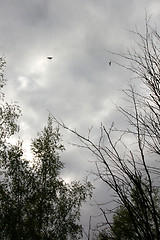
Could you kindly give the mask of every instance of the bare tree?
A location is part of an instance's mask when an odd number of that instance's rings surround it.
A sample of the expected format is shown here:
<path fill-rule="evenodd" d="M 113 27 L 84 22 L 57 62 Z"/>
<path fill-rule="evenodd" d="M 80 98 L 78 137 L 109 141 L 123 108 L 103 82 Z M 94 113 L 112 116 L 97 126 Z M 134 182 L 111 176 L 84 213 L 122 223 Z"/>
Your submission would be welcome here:
<path fill-rule="evenodd" d="M 118 205 L 124 206 L 130 217 L 137 239 L 160 239 L 160 210 L 157 204 L 155 192 L 157 189 L 158 180 L 154 178 L 160 177 L 159 159 L 160 151 L 160 36 L 156 28 L 152 28 L 148 19 L 146 19 L 145 35 L 143 35 L 137 30 L 132 32 L 138 39 L 136 46 L 128 50 L 126 54 L 110 52 L 110 53 L 128 61 L 128 65 L 121 64 L 112 60 L 115 63 L 134 73 L 142 87 L 139 92 L 132 83 L 124 92 L 130 104 L 130 108 L 119 107 L 119 110 L 128 121 L 128 125 L 126 129 L 117 129 L 112 122 L 110 129 L 108 129 L 102 124 L 100 128 L 100 136 L 97 142 L 91 139 L 90 129 L 87 136 L 83 136 L 75 130 L 69 128 L 62 122 L 58 120 L 53 116 L 54 120 L 77 136 L 81 142 L 80 146 L 90 151 L 97 159 L 95 163 L 97 171 L 96 175 L 114 191 L 115 195 L 115 200 Z M 104 216 L 105 222 L 112 229 L 112 225 L 108 220 L 107 213 L 105 206 L 99 208 Z M 128 136 L 132 139 L 135 147 L 129 145 L 126 140 Z M 117 135 L 116 141 L 113 135 Z M 160 198 L 158 193 L 158 198 Z M 134 202 L 133 200 L 134 193 Z"/>

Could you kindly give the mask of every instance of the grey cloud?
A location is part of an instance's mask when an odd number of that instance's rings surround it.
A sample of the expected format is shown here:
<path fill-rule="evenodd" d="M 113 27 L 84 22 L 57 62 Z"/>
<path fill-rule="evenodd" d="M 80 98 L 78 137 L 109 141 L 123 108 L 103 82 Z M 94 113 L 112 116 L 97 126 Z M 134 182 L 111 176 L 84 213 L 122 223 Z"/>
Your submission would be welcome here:
<path fill-rule="evenodd" d="M 123 52 L 133 41 L 133 37 L 126 29 L 133 29 L 136 24 L 143 32 L 145 13 L 145 7 L 149 14 L 153 13 L 153 17 L 155 21 L 159 19 L 157 10 L 160 6 L 159 1 L 154 0 L 132 1 L 123 0 L 123 1 L 114 0 L 110 1 L 102 0 L 98 1 L 94 0 L 84 0 L 80 1 L 76 0 L 61 1 L 57 0 L 36 0 L 34 1 L 6 0 L 0 2 L 0 30 L 1 34 L 0 45 L 0 54 L 6 54 L 7 60 L 7 67 L 5 71 L 5 75 L 8 80 L 6 91 L 7 98 L 18 101 L 22 109 L 23 115 L 21 121 L 22 133 L 21 131 L 22 138 L 27 140 L 36 136 L 36 132 L 41 130 L 47 120 L 47 108 L 55 115 L 60 118 L 67 124 L 74 129 L 75 128 L 86 135 L 88 128 L 94 125 L 94 132 L 97 137 L 101 121 L 104 122 L 108 127 L 114 119 L 123 127 L 125 123 L 119 116 L 114 105 L 118 102 L 122 95 L 118 89 L 125 88 L 127 82 L 132 76 L 123 69 L 113 63 L 110 68 L 108 64 L 110 60 L 122 61 L 117 57 L 113 56 L 105 51 L 104 49 Z M 76 140 L 73 136 L 62 130 L 65 145 L 68 147 L 62 158 L 66 164 L 63 175 L 81 179 L 86 175 L 86 170 L 91 170 L 92 164 L 87 161 L 93 159 L 88 153 L 72 147 L 68 143 Z M 94 194 L 95 201 L 100 196 L 99 192 L 102 188 L 101 183 L 96 183 L 97 187 Z M 47 55 L 52 55 L 54 60 L 50 61 L 46 59 Z"/>

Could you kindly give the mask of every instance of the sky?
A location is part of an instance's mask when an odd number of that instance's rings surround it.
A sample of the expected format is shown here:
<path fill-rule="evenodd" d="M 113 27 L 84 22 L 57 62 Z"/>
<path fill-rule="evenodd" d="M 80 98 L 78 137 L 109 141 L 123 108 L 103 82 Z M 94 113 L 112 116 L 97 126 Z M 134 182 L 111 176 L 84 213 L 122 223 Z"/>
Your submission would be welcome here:
<path fill-rule="evenodd" d="M 105 49 L 116 52 L 123 52 L 134 43 L 133 35 L 127 30 L 134 30 L 136 25 L 140 32 L 144 33 L 145 27 L 145 17 L 146 11 L 148 16 L 152 15 L 152 21 L 158 25 L 160 20 L 160 0 L 154 0 L 54 0 L 0 0 L 0 55 L 5 55 L 6 59 L 5 77 L 7 80 L 7 86 L 5 87 L 6 97 L 9 101 L 16 101 L 20 105 L 22 112 L 20 123 L 21 130 L 20 135 L 24 142 L 25 149 L 28 149 L 30 140 L 36 137 L 37 132 L 41 131 L 47 122 L 48 114 L 48 110 L 56 117 L 62 119 L 65 124 L 83 134 L 87 134 L 89 127 L 94 126 L 93 135 L 97 136 L 97 129 L 99 129 L 101 122 L 108 128 L 113 120 L 117 124 L 123 124 L 117 112 L 115 105 L 121 103 L 121 89 L 126 87 L 131 77 L 131 73 L 129 73 L 114 63 L 109 67 L 109 61 L 123 61 L 108 53 Z M 92 156 L 85 151 L 69 144 L 77 140 L 69 132 L 62 130 L 62 137 L 66 150 L 62 155 L 62 159 L 65 164 L 63 175 L 66 181 L 75 180 L 82 180 L 94 166 Z M 106 197 L 107 191 L 100 182 L 94 181 L 96 187 L 94 194 L 92 203 L 98 201 L 103 201 Z M 85 228 L 90 216 L 97 213 L 96 207 L 88 207 L 85 204 L 82 217 Z M 46 56 L 53 56 L 53 60 L 48 60 Z"/>

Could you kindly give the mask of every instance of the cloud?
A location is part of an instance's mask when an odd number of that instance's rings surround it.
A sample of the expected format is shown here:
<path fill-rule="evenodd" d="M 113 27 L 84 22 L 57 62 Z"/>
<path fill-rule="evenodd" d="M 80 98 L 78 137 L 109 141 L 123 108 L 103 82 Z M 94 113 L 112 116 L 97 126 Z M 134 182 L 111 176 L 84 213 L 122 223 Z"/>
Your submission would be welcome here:
<path fill-rule="evenodd" d="M 129 46 L 133 43 L 133 37 L 126 29 L 133 29 L 136 24 L 144 32 L 144 26 L 145 10 L 147 10 L 149 16 L 152 12 L 155 21 L 160 18 L 158 14 L 159 2 L 155 0 L 131 1 L 81 0 L 83 1 L 73 0 L 63 1 L 55 0 L 37 0 L 33 1 L 7 0 L 1 2 L 0 13 L 0 30 L 1 34 L 0 45 L 0 54 L 5 54 L 7 59 L 7 67 L 5 71 L 5 75 L 8 80 L 6 88 L 6 95 L 8 99 L 18 101 L 22 109 L 23 116 L 21 122 L 21 137 L 27 140 L 36 136 L 36 131 L 41 131 L 47 120 L 48 108 L 56 117 L 60 117 L 66 124 L 82 133 L 87 133 L 88 128 L 93 125 L 95 130 L 95 134 L 98 133 L 101 121 L 108 126 L 114 120 L 123 125 L 123 121 L 117 117 L 116 107 L 113 104 L 118 102 L 121 97 L 121 93 L 118 89 L 127 87 L 127 81 L 133 76 L 113 63 L 110 68 L 108 64 L 110 60 L 122 61 L 120 59 L 106 52 L 104 49 L 123 52 Z M 89 161 L 92 157 L 79 149 L 71 147 L 67 142 L 72 142 L 73 136 L 62 130 L 65 145 L 67 145 L 67 149 L 63 156 L 63 160 L 66 161 L 66 168 L 63 173 L 66 178 L 71 179 L 78 177 L 83 178 L 86 174 L 86 170 L 92 169 L 92 165 Z M 99 196 L 98 190 L 95 190 L 94 199 Z M 54 56 L 52 61 L 47 60 L 48 55 Z M 99 189 L 101 189 L 100 183 L 98 183 Z"/>

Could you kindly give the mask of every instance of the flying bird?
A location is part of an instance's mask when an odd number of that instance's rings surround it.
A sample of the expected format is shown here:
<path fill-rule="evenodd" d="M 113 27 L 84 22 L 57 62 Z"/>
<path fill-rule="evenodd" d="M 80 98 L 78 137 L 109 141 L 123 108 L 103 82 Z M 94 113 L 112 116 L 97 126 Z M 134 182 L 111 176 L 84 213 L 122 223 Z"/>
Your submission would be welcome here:
<path fill-rule="evenodd" d="M 52 56 L 48 56 L 47 59 L 52 60 L 53 57 Z"/>
<path fill-rule="evenodd" d="M 111 60 L 109 63 L 109 66 L 111 66 Z"/>

